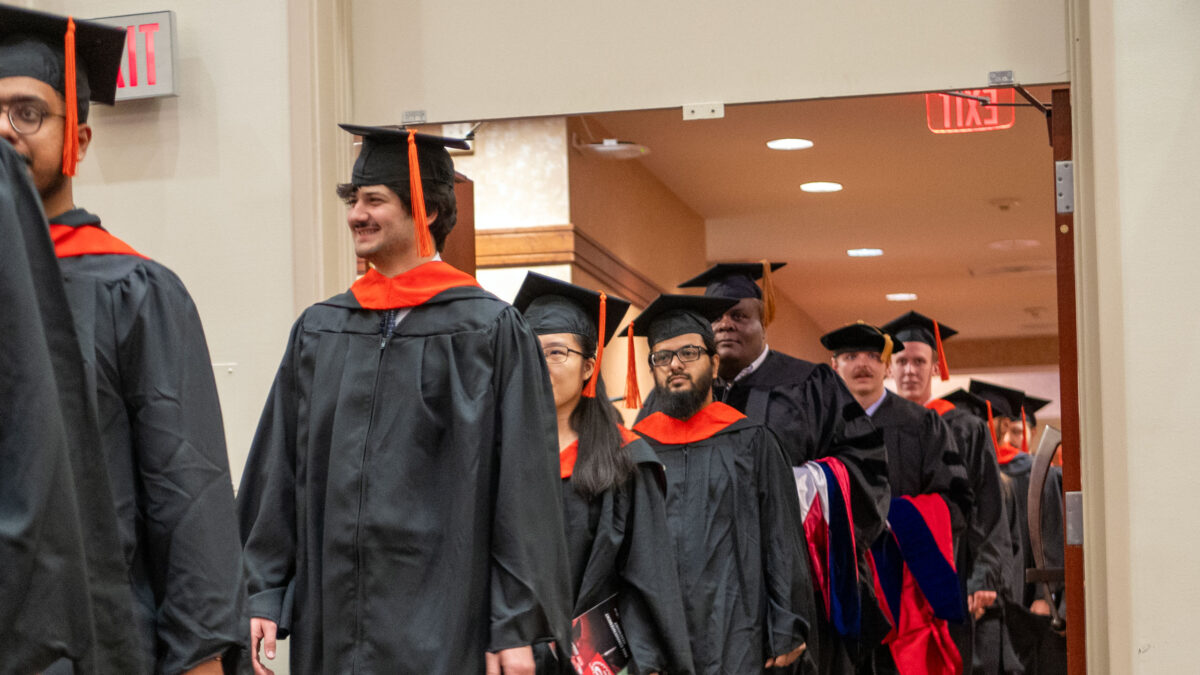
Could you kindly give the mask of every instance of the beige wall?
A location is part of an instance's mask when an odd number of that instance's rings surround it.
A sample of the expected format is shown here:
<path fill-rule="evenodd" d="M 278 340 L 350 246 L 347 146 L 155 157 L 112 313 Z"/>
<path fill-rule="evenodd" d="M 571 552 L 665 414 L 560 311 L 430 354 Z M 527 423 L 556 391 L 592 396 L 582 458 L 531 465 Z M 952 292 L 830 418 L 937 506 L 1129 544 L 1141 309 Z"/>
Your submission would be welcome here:
<path fill-rule="evenodd" d="M 199 309 L 216 369 L 234 480 L 238 481 L 260 412 L 294 318 L 289 134 L 288 115 L 287 7 L 284 0 L 264 0 L 251 3 L 173 0 L 151 5 L 129 0 L 49 0 L 32 4 L 38 9 L 94 18 L 170 8 L 176 13 L 179 97 L 123 102 L 114 107 L 94 106 L 90 120 L 95 136 L 75 182 L 75 202 L 97 213 L 107 227 L 142 252 L 170 266 L 187 285 Z"/>
<path fill-rule="evenodd" d="M 986 84 L 988 70 L 1012 70 L 1022 83 L 1060 82 L 1066 79 L 1065 4 L 1040 0 L 909 0 L 905 2 L 778 0 L 738 3 L 722 0 L 495 3 L 482 0 L 351 0 L 355 71 L 354 106 L 365 122 L 391 121 L 399 110 L 425 110 L 430 121 L 474 120 L 678 106 L 713 101 L 732 103 L 945 89 Z M 365 64 L 387 64 L 388 87 L 374 86 L 379 77 Z"/>
<path fill-rule="evenodd" d="M 477 230 L 567 224 L 570 217 L 568 190 L 566 119 L 561 117 L 502 120 L 485 123 L 477 131 L 473 154 L 455 156 L 456 170 L 472 179 L 475 185 L 475 226 Z"/>
<path fill-rule="evenodd" d="M 1073 103 L 1079 210 L 1075 235 L 1080 258 L 1080 353 L 1086 573 L 1088 588 L 1089 665 L 1092 672 L 1151 674 L 1196 672 L 1195 639 L 1191 624 L 1200 600 L 1200 530 L 1192 509 L 1200 465 L 1189 384 L 1199 377 L 1200 316 L 1194 311 L 1200 273 L 1194 259 L 1200 243 L 1196 221 L 1200 199 L 1195 183 L 1200 167 L 1200 129 L 1194 119 L 1200 104 L 1200 51 L 1195 47 L 1200 28 L 1200 5 L 1189 1 L 1071 0 L 1075 38 Z"/>

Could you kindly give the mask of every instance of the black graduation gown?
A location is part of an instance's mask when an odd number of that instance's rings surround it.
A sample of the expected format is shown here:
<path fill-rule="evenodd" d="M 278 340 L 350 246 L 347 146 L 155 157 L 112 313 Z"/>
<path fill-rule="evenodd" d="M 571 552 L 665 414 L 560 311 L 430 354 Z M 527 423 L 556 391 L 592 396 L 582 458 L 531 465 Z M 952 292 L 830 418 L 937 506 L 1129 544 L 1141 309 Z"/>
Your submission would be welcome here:
<path fill-rule="evenodd" d="M 887 457 L 882 438 L 837 374 L 828 365 L 811 363 L 771 349 L 763 362 L 755 371 L 727 387 L 714 387 L 714 398 L 744 413 L 752 420 L 766 425 L 774 432 L 791 464 L 795 467 L 819 458 L 836 457 L 845 465 L 850 479 L 861 592 L 865 614 L 877 616 L 875 624 L 884 621 L 875 608 L 874 588 L 867 557 L 871 545 L 882 532 L 891 495 L 887 483 Z M 819 672 L 830 675 L 853 672 L 853 647 L 843 644 L 819 611 L 817 629 L 807 649 L 819 663 Z M 640 417 L 644 417 L 657 410 L 652 392 Z"/>
<path fill-rule="evenodd" d="M 79 673 L 99 674 L 132 672 L 129 594 L 118 546 L 117 521 L 102 455 L 94 451 L 98 435 L 94 411 L 89 406 L 84 385 L 84 366 L 75 332 L 68 317 L 70 310 L 40 204 L 24 163 L 6 141 L 0 142 L 0 293 L 0 455 L 0 673 L 25 675 L 43 670 L 62 657 L 71 660 Z"/>
<path fill-rule="evenodd" d="M 454 675 L 483 672 L 485 653 L 569 636 L 570 597 L 552 391 L 540 345 L 517 310 L 477 287 L 454 287 L 411 309 L 388 338 L 381 333 L 388 312 L 364 309 L 350 291 L 308 308 L 295 323 L 253 443 L 238 498 L 252 615 L 277 622 L 282 636 L 291 635 L 292 673 L 409 673 Z"/>
<path fill-rule="evenodd" d="M 951 431 L 963 460 L 974 497 L 972 509 L 967 519 L 966 530 L 957 560 L 958 570 L 967 595 L 981 590 L 1002 591 L 1011 549 L 996 453 L 986 423 L 969 412 L 958 408 L 952 408 L 942 413 L 942 418 Z M 1000 608 L 994 604 L 990 610 L 973 623 L 975 627 L 951 625 L 951 630 L 964 657 L 964 664 L 971 664 L 976 673 L 992 674 L 1000 672 L 1003 631 Z"/>
<path fill-rule="evenodd" d="M 936 412 L 886 390 L 884 400 L 870 418 L 883 435 L 888 457 L 888 482 L 894 497 L 927 494 L 941 494 L 946 500 L 951 516 L 956 552 L 966 523 L 964 515 L 972 511 L 972 495 L 963 461 L 948 427 Z"/>
<path fill-rule="evenodd" d="M 638 673 L 689 674 L 694 672 L 681 591 L 667 525 L 664 495 L 666 477 L 661 463 L 645 441 L 635 437 L 627 446 L 637 469 L 630 479 L 589 501 L 578 493 L 569 477 L 562 480 L 567 545 L 574 602 L 572 616 L 578 616 L 618 592 L 618 612 Z M 562 662 L 557 669 L 539 666 L 538 673 L 575 673 L 569 663 Z"/>
<path fill-rule="evenodd" d="M 230 669 L 250 630 L 243 616 L 245 598 L 233 490 L 214 375 L 198 312 L 182 282 L 166 267 L 137 255 L 93 254 L 63 257 L 64 246 L 59 244 L 60 265 L 86 365 L 87 387 L 96 408 L 120 529 L 121 547 L 128 570 L 134 625 L 140 639 L 138 673 L 178 673 L 223 654 Z M 97 217 L 78 208 L 54 218 L 50 224 L 76 228 L 101 225 Z"/>
<path fill-rule="evenodd" d="M 706 675 L 742 675 L 764 671 L 763 664 L 772 656 L 789 653 L 808 640 L 810 623 L 816 615 L 803 535 L 797 495 L 792 473 L 773 433 L 722 403 L 712 403 L 684 423 L 657 412 L 635 426 L 665 464 L 667 480 L 667 521 L 675 551 L 696 672 Z"/>
<path fill-rule="evenodd" d="M 1013 591 L 1012 598 L 1027 608 L 1041 595 L 1036 584 L 1025 584 L 1025 569 L 1035 567 L 1028 523 L 1028 501 L 1034 457 L 1026 453 L 1018 453 L 1009 462 L 1000 465 L 1000 469 L 1011 481 L 1013 491 L 1014 533 L 1019 535 L 1013 548 L 1020 551 L 1011 560 L 1008 572 L 1009 586 Z M 1043 488 L 1041 522 L 1043 547 L 1047 567 L 1062 567 L 1064 558 L 1063 547 L 1063 505 L 1061 468 L 1052 467 Z M 1055 600 L 1060 600 L 1062 584 L 1054 586 Z"/>

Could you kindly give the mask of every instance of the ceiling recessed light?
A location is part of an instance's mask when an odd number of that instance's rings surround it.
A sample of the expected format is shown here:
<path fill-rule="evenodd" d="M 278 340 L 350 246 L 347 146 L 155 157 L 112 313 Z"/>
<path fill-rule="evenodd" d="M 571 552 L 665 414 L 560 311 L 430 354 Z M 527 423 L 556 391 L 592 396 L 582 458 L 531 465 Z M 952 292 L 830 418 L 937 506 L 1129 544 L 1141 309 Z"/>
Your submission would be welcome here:
<path fill-rule="evenodd" d="M 817 181 L 817 182 L 802 183 L 800 187 L 802 191 L 812 193 L 825 193 L 842 191 L 843 187 L 842 184 L 834 182 Z"/>
<path fill-rule="evenodd" d="M 883 255 L 883 250 L 876 248 L 857 248 L 855 249 L 848 249 L 846 252 L 849 257 L 877 257 Z"/>
<path fill-rule="evenodd" d="M 768 148 L 775 150 L 799 150 L 811 148 L 814 144 L 811 140 L 796 138 L 781 138 L 768 141 L 766 144 Z"/>
<path fill-rule="evenodd" d="M 885 296 L 888 301 L 899 302 L 917 301 L 917 295 L 914 293 L 890 293 Z"/>
<path fill-rule="evenodd" d="M 1006 239 L 994 241 L 988 244 L 988 248 L 993 250 L 1004 251 L 1023 250 L 1035 248 L 1041 246 L 1041 242 L 1034 239 Z"/>

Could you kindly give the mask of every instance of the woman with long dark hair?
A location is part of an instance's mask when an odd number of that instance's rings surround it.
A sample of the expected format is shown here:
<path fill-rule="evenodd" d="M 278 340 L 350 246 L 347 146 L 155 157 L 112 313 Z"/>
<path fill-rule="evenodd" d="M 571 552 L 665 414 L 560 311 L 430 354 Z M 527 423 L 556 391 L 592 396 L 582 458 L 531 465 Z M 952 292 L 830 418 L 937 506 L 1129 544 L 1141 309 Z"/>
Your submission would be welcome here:
<path fill-rule="evenodd" d="M 619 414 L 608 399 L 599 370 L 603 350 L 629 306 L 629 302 L 535 273 L 529 273 L 514 303 L 538 336 L 547 361 L 557 412 L 565 528 L 573 583 L 575 645 L 561 645 L 558 658 L 548 649 L 537 650 L 538 675 L 618 671 L 629 655 L 628 673 L 675 675 L 694 673 L 679 583 L 666 522 L 663 468 L 648 445 L 621 425 Z M 620 636 L 614 635 L 613 625 L 619 626 Z"/>

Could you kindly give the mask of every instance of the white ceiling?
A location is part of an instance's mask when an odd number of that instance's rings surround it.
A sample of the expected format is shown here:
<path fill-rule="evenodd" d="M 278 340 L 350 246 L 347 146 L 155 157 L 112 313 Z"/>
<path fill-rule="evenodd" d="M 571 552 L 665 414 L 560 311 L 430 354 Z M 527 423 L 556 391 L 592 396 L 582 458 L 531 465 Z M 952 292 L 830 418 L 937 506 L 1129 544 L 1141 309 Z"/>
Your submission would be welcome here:
<path fill-rule="evenodd" d="M 1012 129 L 960 134 L 934 134 L 927 129 L 924 94 L 727 106 L 724 119 L 682 121 L 680 108 L 590 115 L 584 118 L 600 133 L 649 146 L 651 153 L 639 160 L 671 190 L 706 220 L 709 261 L 772 259 L 790 263 L 776 277 L 778 287 L 827 331 L 857 319 L 880 324 L 912 308 L 930 315 L 974 338 L 1055 334 L 1053 162 L 1045 117 L 1034 108 L 1017 108 Z M 781 137 L 804 137 L 816 143 L 812 149 L 784 152 L 767 149 L 765 141 Z M 840 193 L 812 194 L 799 191 L 800 182 L 833 180 L 846 186 Z M 1004 251 L 989 248 L 991 242 L 1014 239 L 1035 240 L 1034 248 Z M 848 258 L 846 248 L 882 247 L 881 258 Z M 915 292 L 920 297 L 916 303 L 887 302 L 883 295 L 892 292 Z M 1050 86 L 1030 89 L 1040 101 L 1050 101 Z M 998 268 L 1010 268 L 1007 274 L 986 274 Z M 1010 271 L 1031 266 L 1042 271 Z"/>

